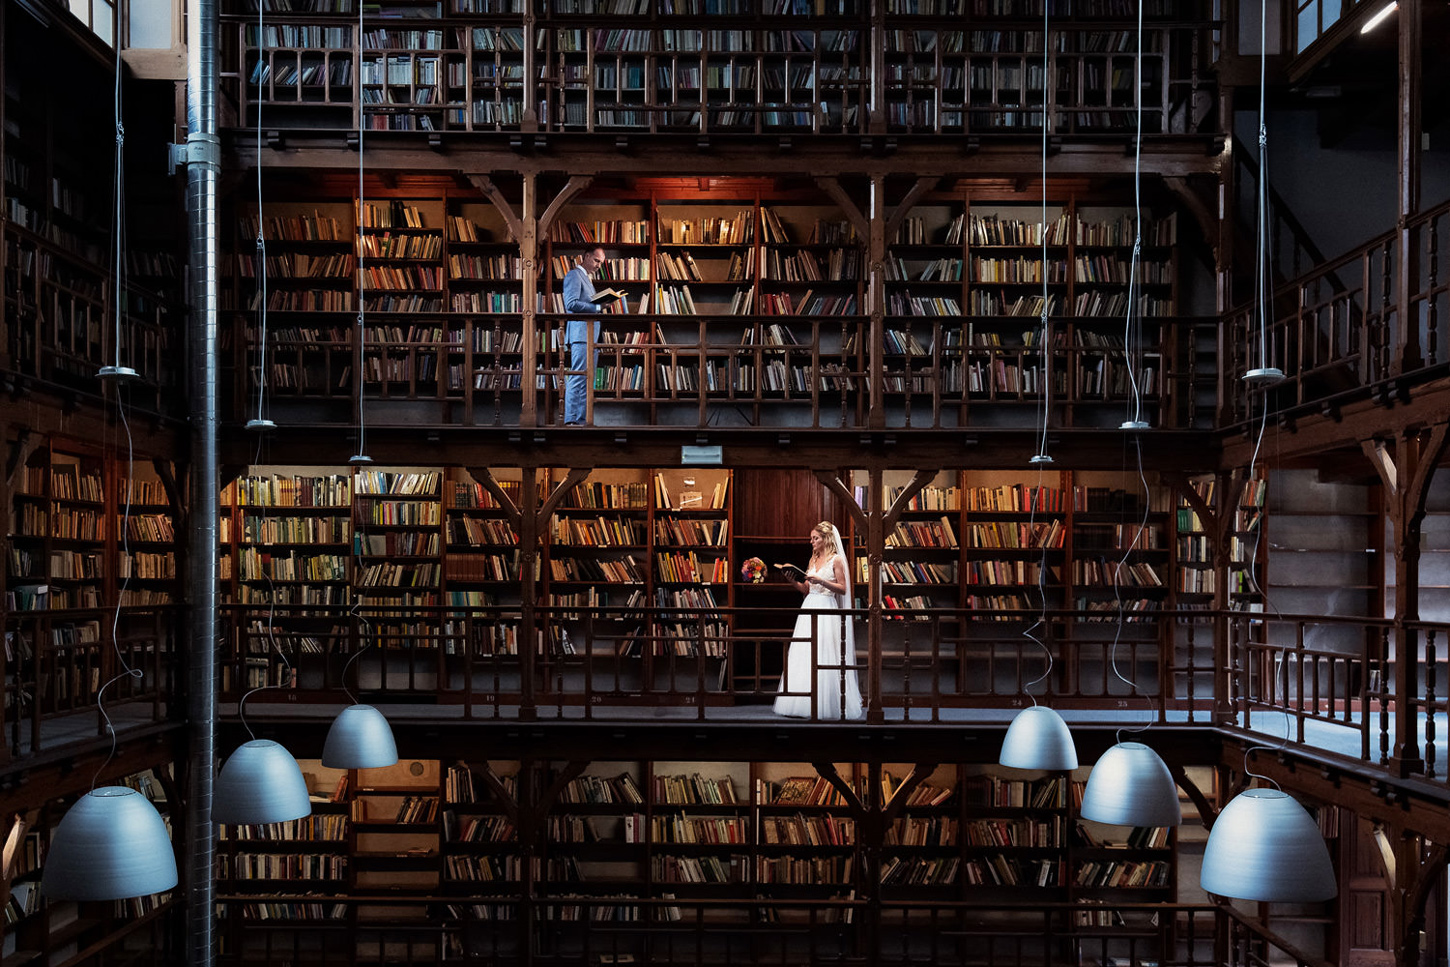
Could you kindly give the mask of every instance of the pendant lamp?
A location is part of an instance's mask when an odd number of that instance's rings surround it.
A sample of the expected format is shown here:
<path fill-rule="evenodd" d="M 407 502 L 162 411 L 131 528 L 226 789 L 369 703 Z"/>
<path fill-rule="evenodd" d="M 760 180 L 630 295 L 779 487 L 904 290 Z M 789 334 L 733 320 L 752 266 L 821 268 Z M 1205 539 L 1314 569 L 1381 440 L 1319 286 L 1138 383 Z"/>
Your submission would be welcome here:
<path fill-rule="evenodd" d="M 327 768 L 373 768 L 394 765 L 398 760 L 397 749 L 391 728 L 387 720 L 378 709 L 370 705 L 356 704 L 343 709 L 332 723 L 325 741 L 321 762 Z"/>
<path fill-rule="evenodd" d="M 178 875 L 173 848 L 165 822 L 150 801 L 137 790 L 121 786 L 106 786 L 89 791 L 70 808 L 52 833 L 41 882 L 41 892 L 50 899 L 85 901 L 124 899 L 163 892 L 178 886 Z"/>
<path fill-rule="evenodd" d="M 1317 824 L 1298 801 L 1278 789 L 1256 788 L 1245 791 L 1223 807 L 1207 839 L 1199 883 L 1206 892 L 1226 897 L 1267 902 L 1317 902 L 1333 898 L 1338 891 L 1328 850 Z"/>
<path fill-rule="evenodd" d="M 1030 770 L 1067 771 L 1077 768 L 1079 763 L 1073 738 L 1065 722 L 1057 712 L 1045 706 L 1034 705 L 1021 711 L 1011 723 L 1003 740 L 999 761 L 1002 766 Z"/>
<path fill-rule="evenodd" d="M 218 824 L 261 825 L 300 819 L 311 814 L 311 804 L 304 777 L 297 762 L 284 747 L 274 741 L 253 739 L 240 746 L 224 764 L 214 784 L 212 819 Z"/>
<path fill-rule="evenodd" d="M 1181 825 L 1182 815 L 1175 783 L 1167 766 L 1151 747 L 1139 742 L 1119 742 L 1107 750 L 1094 766 L 1085 787 L 1080 812 L 1081 818 L 1105 824 L 1140 827 L 1165 827 Z"/>

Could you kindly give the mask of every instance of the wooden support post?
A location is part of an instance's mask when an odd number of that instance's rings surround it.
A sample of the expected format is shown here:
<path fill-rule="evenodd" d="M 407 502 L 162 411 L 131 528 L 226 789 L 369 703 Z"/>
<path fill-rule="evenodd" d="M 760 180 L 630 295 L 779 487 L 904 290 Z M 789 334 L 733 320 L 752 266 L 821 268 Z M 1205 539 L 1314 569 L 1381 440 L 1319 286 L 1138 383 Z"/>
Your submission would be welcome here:
<path fill-rule="evenodd" d="M 1424 768 L 1418 740 L 1418 685 L 1419 681 L 1418 634 L 1407 626 L 1419 618 L 1419 568 L 1425 505 L 1431 480 L 1450 442 L 1450 425 L 1442 422 L 1428 430 L 1412 429 L 1394 440 L 1393 451 L 1381 440 L 1361 440 L 1362 449 L 1380 477 L 1386 494 L 1385 505 L 1390 521 L 1396 565 L 1393 682 L 1395 740 L 1390 759 L 1391 768 L 1402 777 Z"/>

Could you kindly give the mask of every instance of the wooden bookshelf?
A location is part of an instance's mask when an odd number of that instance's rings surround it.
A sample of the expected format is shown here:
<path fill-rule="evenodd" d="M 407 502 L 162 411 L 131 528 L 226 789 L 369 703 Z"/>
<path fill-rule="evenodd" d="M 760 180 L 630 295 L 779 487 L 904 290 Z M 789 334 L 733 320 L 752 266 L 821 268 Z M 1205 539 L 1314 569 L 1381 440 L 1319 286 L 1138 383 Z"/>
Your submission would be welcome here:
<path fill-rule="evenodd" d="M 614 761 L 564 762 L 491 760 L 446 764 L 423 762 L 422 773 L 394 786 L 351 773 L 342 798 L 351 817 L 325 805 L 312 820 L 228 839 L 225 855 L 330 855 L 339 844 L 352 875 L 314 884 L 319 895 L 377 894 L 365 868 L 371 863 L 398 898 L 430 889 L 443 901 L 432 928 L 447 929 L 449 919 L 483 921 L 494 934 L 515 917 L 517 894 L 531 886 L 534 918 L 554 931 L 576 917 L 567 908 L 594 900 L 675 899 L 694 905 L 749 895 L 762 900 L 848 899 L 864 895 L 899 901 L 992 899 L 993 903 L 1171 901 L 1176 895 L 1176 842 L 1171 830 L 1119 830 L 1073 820 L 1083 780 L 1063 772 L 1028 780 L 978 765 L 947 763 L 920 770 L 911 763 L 836 763 L 826 773 L 807 763 L 764 761 Z M 271 877 L 238 875 L 230 886 L 239 894 L 266 893 L 278 887 Z M 748 922 L 767 913 L 723 906 L 707 915 L 714 923 Z M 379 920 L 407 915 L 399 910 L 374 909 Z M 321 842 L 305 838 L 315 829 L 330 831 Z M 830 779 L 833 774 L 849 789 L 850 800 Z M 627 902 L 616 913 L 631 920 Z"/>
<path fill-rule="evenodd" d="M 543 424 L 560 422 L 568 357 L 562 343 L 561 279 L 585 248 L 600 243 L 608 256 L 599 282 L 622 289 L 627 297 L 601 313 L 589 394 L 595 424 L 859 427 L 875 402 L 891 426 L 1033 426 L 1046 399 L 1052 425 L 1103 428 L 1138 418 L 1155 427 L 1187 426 L 1197 419 L 1199 321 L 1178 316 L 1178 227 L 1174 216 L 1146 212 L 1139 260 L 1133 262 L 1133 211 L 1076 191 L 1049 201 L 1045 234 L 1041 206 L 1017 194 L 969 186 L 924 196 L 903 213 L 883 260 L 882 320 L 877 334 L 867 302 L 866 249 L 847 213 L 815 191 L 779 191 L 743 178 L 708 189 L 645 185 L 586 194 L 564 206 L 541 241 L 538 278 L 524 279 L 520 251 L 495 206 L 439 184 L 432 195 L 379 186 L 364 228 L 357 229 L 352 199 L 267 205 L 269 344 L 261 354 L 253 219 L 238 242 L 237 368 L 252 375 L 236 400 L 239 413 L 249 413 L 261 359 L 266 358 L 270 406 L 278 416 L 354 420 L 359 370 L 371 421 L 512 425 L 531 407 Z M 367 276 L 365 332 L 358 332 L 352 272 L 360 257 Z M 879 386 L 872 382 L 870 364 L 879 341 L 882 366 Z M 538 311 L 526 314 L 522 293 L 535 285 Z M 1043 345 L 1040 314 L 1048 312 L 1048 345 Z"/>
<path fill-rule="evenodd" d="M 521 4 L 421 4 L 408 8 L 408 25 L 378 11 L 358 28 L 356 14 L 346 10 L 270 11 L 262 28 L 243 13 L 228 17 L 238 39 L 235 90 L 245 124 L 254 124 L 260 110 L 266 125 L 356 128 L 359 111 L 368 129 L 433 132 L 537 130 L 564 133 L 740 135 L 810 133 L 994 134 L 1040 131 L 1046 117 L 1055 133 L 1125 132 L 1135 129 L 1140 110 L 1146 135 L 1192 133 L 1205 121 L 1191 104 L 1195 81 L 1190 50 L 1210 14 L 1193 0 L 1158 4 L 1143 25 L 1141 56 L 1133 11 L 1113 4 L 1077 5 L 1053 13 L 1051 45 L 1043 45 L 1041 3 L 1001 4 L 967 11 L 952 4 L 892 3 L 879 18 L 855 0 L 826 4 L 760 1 L 707 10 L 694 3 L 610 5 L 608 28 L 600 28 L 604 3 L 549 4 L 525 18 Z M 883 50 L 881 86 L 886 98 L 879 118 L 866 111 L 874 78 L 871 50 Z"/>
<path fill-rule="evenodd" d="M 124 463 L 80 443 L 53 437 L 43 440 L 18 471 L 10 502 L 4 602 L 7 700 L 11 715 L 64 713 L 93 705 L 98 688 L 118 670 L 116 652 L 142 675 L 119 682 L 111 694 L 125 698 L 154 695 L 161 686 L 158 671 L 161 653 L 171 645 L 162 616 L 177 601 L 173 498 L 150 465 L 137 460 Z"/>

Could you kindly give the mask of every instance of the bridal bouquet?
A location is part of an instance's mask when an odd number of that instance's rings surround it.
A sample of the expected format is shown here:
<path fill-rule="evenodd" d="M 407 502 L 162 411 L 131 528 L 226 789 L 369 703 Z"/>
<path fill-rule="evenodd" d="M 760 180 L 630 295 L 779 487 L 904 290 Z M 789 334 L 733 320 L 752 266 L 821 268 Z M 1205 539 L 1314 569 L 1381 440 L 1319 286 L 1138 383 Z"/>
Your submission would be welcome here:
<path fill-rule="evenodd" d="M 752 557 L 742 562 L 741 573 L 743 580 L 750 583 L 763 583 L 766 572 L 766 567 L 763 561 L 757 557 Z"/>

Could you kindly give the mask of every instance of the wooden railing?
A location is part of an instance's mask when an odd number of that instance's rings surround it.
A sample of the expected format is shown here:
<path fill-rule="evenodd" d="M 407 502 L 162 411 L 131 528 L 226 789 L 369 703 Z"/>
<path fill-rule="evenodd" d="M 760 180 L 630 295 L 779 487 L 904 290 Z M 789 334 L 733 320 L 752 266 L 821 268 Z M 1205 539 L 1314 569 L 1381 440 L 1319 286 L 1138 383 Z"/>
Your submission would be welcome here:
<path fill-rule="evenodd" d="M 750 963 L 768 967 L 862 964 L 890 967 L 928 963 L 945 967 L 1023 967 L 1069 963 L 1155 963 L 1168 967 L 1256 967 L 1270 963 L 1328 967 L 1329 961 L 1302 952 L 1259 919 L 1247 918 L 1229 905 L 1120 903 L 1086 906 L 1067 903 L 995 904 L 964 902 L 899 902 L 879 899 L 666 899 L 635 897 L 496 895 L 484 898 L 493 915 L 483 919 L 467 914 L 477 900 L 451 896 L 250 896 L 221 895 L 222 966 L 280 962 L 349 963 L 386 952 L 387 962 L 401 965 L 437 963 L 445 949 L 449 963 L 494 967 L 629 963 L 695 967 L 725 963 Z M 333 911 L 326 919 L 269 918 L 256 930 L 258 903 L 282 907 L 290 902 L 300 907 L 311 904 Z M 357 913 L 383 906 L 399 912 L 381 923 L 360 920 Z"/>
<path fill-rule="evenodd" d="M 1115 427 L 1135 405 L 1160 429 L 1202 428 L 1209 406 L 1201 402 L 1216 374 L 1200 364 L 1195 347 L 1213 339 L 1216 321 L 1197 317 L 1156 318 L 1151 379 L 1132 385 L 1123 351 L 1083 340 L 1050 346 L 970 344 L 970 318 L 902 317 L 885 326 L 913 337 L 912 352 L 884 353 L 879 377 L 873 377 L 868 347 L 885 341 L 868 316 L 604 316 L 605 329 L 586 379 L 593 423 L 614 426 L 862 428 L 878 417 L 883 426 L 925 429 L 976 426 L 1028 426 L 1040 421 L 1046 404 L 1052 426 Z M 367 375 L 364 392 L 369 426 L 407 425 L 520 426 L 530 405 L 539 424 L 563 424 L 563 388 L 572 371 L 566 351 L 540 350 L 525 377 L 522 347 L 543 343 L 564 317 L 540 313 L 525 320 L 456 315 L 446 341 L 393 341 L 371 334 L 361 354 L 352 328 L 313 332 L 304 340 L 272 338 L 269 348 L 269 402 L 274 414 L 340 423 L 357 421 L 355 373 L 392 369 L 388 379 Z M 248 402 L 234 399 L 234 416 L 249 419 Z M 770 329 L 788 330 L 790 342 L 768 341 Z M 1108 325 L 1107 319 L 1063 319 L 1062 323 Z M 238 325 L 233 339 L 243 346 L 247 333 Z M 514 348 L 473 349 L 485 343 Z"/>
<path fill-rule="evenodd" d="M 867 702 L 867 722 L 960 720 L 967 709 L 1015 709 L 1036 700 L 1063 709 L 1116 710 L 1124 721 L 1152 720 L 1204 725 L 1231 724 L 1310 746 L 1357 749 L 1357 757 L 1439 782 L 1435 712 L 1446 712 L 1446 625 L 1337 617 L 1198 611 L 1148 613 L 1145 621 L 1104 622 L 1099 612 L 992 613 L 1007 620 L 987 620 L 981 613 L 946 609 L 897 613 L 856 609 L 856 651 L 839 670 L 854 672 Z M 593 717 L 601 710 L 677 708 L 696 721 L 727 721 L 744 707 L 768 705 L 779 692 L 783 656 L 791 644 L 795 609 L 722 608 L 705 614 L 658 608 L 574 610 L 540 608 L 422 609 L 407 622 L 355 610 L 276 607 L 270 616 L 265 608 L 223 608 L 223 694 L 235 700 L 244 684 L 285 683 L 250 700 L 342 701 L 344 687 L 379 700 L 419 700 L 461 705 L 466 718 Z M 1414 661 L 1415 694 L 1395 695 L 1396 662 Z M 1227 664 L 1215 666 L 1213 643 L 1225 635 Z M 1415 653 L 1397 656 L 1391 644 L 1403 636 Z M 1039 616 L 1044 619 L 1031 637 L 1023 633 Z M 817 664 L 827 681 L 836 666 Z M 1414 750 L 1409 764 L 1394 749 Z M 534 650 L 520 647 L 533 634 Z"/>
<path fill-rule="evenodd" d="M 701 22 L 648 11 L 613 18 L 613 31 L 598 30 L 599 21 L 542 5 L 529 15 L 455 13 L 409 20 L 373 19 L 360 40 L 355 15 L 273 16 L 260 39 L 255 17 L 229 16 L 223 30 L 222 94 L 236 125 L 339 130 L 423 131 L 432 140 L 459 134 L 679 135 L 697 138 L 806 134 L 1019 135 L 1041 131 L 1045 116 L 1053 134 L 1132 134 L 1139 121 L 1146 136 L 1202 133 L 1216 86 L 1210 48 L 1215 23 L 1197 3 L 1184 3 L 1143 27 L 1141 58 L 1120 42 L 1131 21 L 1095 12 L 1055 21 L 1045 63 L 1036 22 L 986 13 L 870 16 L 862 5 L 816 17 L 749 2 L 702 31 Z"/>
<path fill-rule="evenodd" d="M 235 699 L 243 686 L 285 683 L 285 690 L 331 702 L 345 683 L 354 690 L 403 698 L 410 695 L 464 705 L 466 717 L 564 714 L 564 708 L 580 708 L 586 719 L 602 706 L 671 706 L 691 709 L 697 719 L 728 717 L 733 706 L 767 703 L 778 694 L 784 653 L 791 645 L 796 609 L 723 608 L 703 614 L 662 607 L 577 609 L 419 608 L 405 620 L 359 608 L 225 607 L 223 693 Z M 1138 720 L 1148 711 L 1162 721 L 1172 709 L 1206 721 L 1209 696 L 1195 694 L 1195 676 L 1207 668 L 1213 616 L 1205 611 L 1137 613 L 1120 627 L 1099 612 L 1048 611 L 1031 638 L 1024 633 L 1037 613 L 992 612 L 1000 621 L 964 609 L 882 613 L 874 626 L 869 609 L 849 611 L 856 630 L 855 654 L 841 666 L 817 663 L 813 670 L 831 679 L 833 671 L 854 673 L 876 716 L 939 720 L 944 709 L 1013 708 L 1032 702 L 1028 693 L 1066 708 L 1116 707 Z M 522 646 L 531 633 L 538 644 L 532 651 Z"/>
<path fill-rule="evenodd" d="M 176 692 L 181 611 L 176 606 L 127 608 L 116 621 L 92 621 L 94 612 L 18 611 L 5 615 L 6 648 L 0 652 L 0 673 L 3 677 L 5 755 L 28 756 L 80 738 L 104 735 L 104 719 L 97 705 L 97 695 L 104 686 L 107 708 L 126 707 L 118 717 L 128 723 L 165 721 Z M 82 715 L 94 721 L 94 727 L 75 728 Z"/>
<path fill-rule="evenodd" d="M 1288 414 L 1316 411 L 1360 398 L 1390 394 L 1394 384 L 1439 377 L 1450 360 L 1444 329 L 1450 309 L 1450 248 L 1444 241 L 1450 230 L 1450 202 L 1412 218 L 1405 231 L 1406 254 L 1400 252 L 1401 234 L 1387 232 L 1281 286 L 1272 295 L 1272 320 L 1261 334 L 1252 306 L 1242 306 L 1227 315 L 1222 329 L 1225 394 L 1218 423 L 1222 427 L 1245 423 L 1263 408 L 1257 401 L 1266 393 L 1271 411 Z M 1267 387 L 1244 384 L 1232 377 L 1260 365 L 1282 368 L 1287 379 Z"/>

